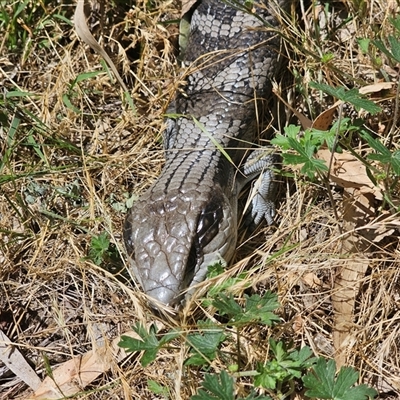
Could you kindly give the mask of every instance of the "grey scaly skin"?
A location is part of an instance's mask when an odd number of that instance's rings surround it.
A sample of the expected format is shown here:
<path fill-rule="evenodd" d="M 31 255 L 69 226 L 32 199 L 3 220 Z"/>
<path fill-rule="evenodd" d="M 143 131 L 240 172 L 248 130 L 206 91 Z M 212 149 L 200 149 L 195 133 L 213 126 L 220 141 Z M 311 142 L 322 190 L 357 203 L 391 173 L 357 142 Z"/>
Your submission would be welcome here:
<path fill-rule="evenodd" d="M 178 118 L 168 122 L 169 127 L 164 136 L 166 162 L 160 177 L 136 202 L 129 213 L 124 226 L 124 239 L 132 270 L 145 292 L 155 300 L 168 305 L 174 305 L 181 301 L 184 290 L 205 279 L 208 266 L 219 260 L 229 262 L 234 253 L 237 239 L 237 200 L 240 191 L 248 179 L 263 173 L 262 186 L 253 200 L 252 215 L 256 223 L 265 218 L 268 223 L 272 223 L 275 211 L 273 202 L 275 189 L 273 172 L 268 168 L 278 161 L 277 155 L 260 156 L 260 150 L 248 157 L 246 150 L 258 138 L 257 117 L 261 117 L 272 95 L 271 79 L 277 74 L 280 40 L 276 32 L 266 29 L 262 19 L 272 26 L 277 26 L 277 22 L 271 11 L 271 1 L 264 3 L 269 7 L 259 7 L 254 3 L 254 12 L 259 18 L 237 9 L 220 0 L 204 0 L 199 3 L 192 16 L 189 40 L 184 58 L 184 65 L 190 67 L 186 87 L 177 96 L 175 103 Z M 248 162 L 240 169 L 247 156 Z M 280 0 L 281 6 L 288 1 Z"/>

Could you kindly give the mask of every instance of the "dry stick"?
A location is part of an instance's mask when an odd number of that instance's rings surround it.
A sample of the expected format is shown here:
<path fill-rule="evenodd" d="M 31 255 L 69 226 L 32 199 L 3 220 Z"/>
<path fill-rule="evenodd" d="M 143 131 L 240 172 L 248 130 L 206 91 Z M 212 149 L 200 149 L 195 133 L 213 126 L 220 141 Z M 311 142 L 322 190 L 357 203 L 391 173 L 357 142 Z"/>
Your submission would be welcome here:
<path fill-rule="evenodd" d="M 78 0 L 74 16 L 74 20 L 75 30 L 79 38 L 85 42 L 88 45 L 104 59 L 111 69 L 125 92 L 130 93 L 127 87 L 123 81 L 114 64 L 109 56 L 106 52 L 99 44 L 93 36 L 90 31 L 86 22 L 86 18 L 84 12 L 84 0 Z"/>

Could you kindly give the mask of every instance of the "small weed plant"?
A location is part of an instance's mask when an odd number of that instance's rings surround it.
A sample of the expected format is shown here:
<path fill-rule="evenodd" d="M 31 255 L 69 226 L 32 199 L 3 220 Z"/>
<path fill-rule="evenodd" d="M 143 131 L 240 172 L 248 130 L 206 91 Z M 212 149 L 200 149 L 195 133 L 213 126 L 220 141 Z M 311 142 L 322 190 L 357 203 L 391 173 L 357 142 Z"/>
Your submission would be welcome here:
<path fill-rule="evenodd" d="M 266 343 L 266 354 L 263 354 L 263 361 L 258 361 L 252 370 L 241 370 L 240 365 L 241 354 L 234 355 L 225 349 L 227 344 L 236 343 L 239 350 L 242 342 L 241 332 L 244 328 L 255 325 L 272 327 L 279 324 L 279 317 L 274 312 L 279 306 L 277 295 L 268 291 L 262 297 L 258 295 L 245 296 L 244 302 L 240 302 L 228 293 L 218 293 L 212 301 L 212 305 L 217 311 L 220 318 L 225 318 L 226 323 L 217 323 L 210 319 L 198 321 L 197 325 L 193 330 L 186 332 L 173 329 L 165 333 L 159 332 L 153 323 L 148 330 L 139 322 L 132 328 L 141 339 L 123 335 L 118 345 L 130 352 L 142 352 L 140 362 L 144 368 L 155 360 L 160 349 L 167 348 L 171 351 L 178 350 L 177 341 L 188 348 L 188 356 L 184 363 L 185 367 L 196 368 L 206 372 L 201 387 L 190 399 L 195 400 L 274 399 L 286 399 L 297 390 L 307 389 L 304 394 L 305 398 L 316 398 L 338 400 L 353 400 L 372 399 L 378 394 L 375 390 L 363 384 L 356 385 L 359 375 L 353 368 L 343 366 L 337 374 L 335 361 L 315 356 L 307 345 L 298 350 L 290 344 L 270 338 Z M 235 397 L 238 381 L 242 378 L 251 379 L 254 390 L 246 397 Z M 162 394 L 168 398 L 169 389 L 148 381 L 148 387 L 156 394 Z M 211 373 L 213 361 L 218 358 L 223 361 L 228 368 L 218 373 Z M 260 395 L 257 391 L 267 393 L 269 395 Z"/>
<path fill-rule="evenodd" d="M 395 210 L 397 209 L 392 199 L 398 185 L 400 174 L 400 151 L 395 149 L 393 136 L 389 136 L 384 145 L 375 133 L 366 128 L 362 120 L 358 119 L 343 118 L 339 111 L 339 118 L 328 131 L 324 131 L 313 128 L 308 129 L 301 135 L 299 127 L 291 125 L 285 128 L 285 135 L 278 134 L 271 142 L 282 150 L 283 163 L 287 165 L 302 165 L 300 172 L 312 180 L 317 177 L 326 182 L 326 176 L 329 171 L 329 167 L 325 161 L 316 158 L 317 151 L 325 145 L 333 152 L 342 152 L 344 148 L 365 165 L 368 176 L 375 185 L 381 183 L 384 190 L 384 197 L 387 203 Z M 400 17 L 389 19 L 394 33 L 384 41 L 380 39 L 375 40 L 359 39 L 358 43 L 362 52 L 370 56 L 374 64 L 379 68 L 382 63 L 382 59 L 376 55 L 376 50 L 381 51 L 391 64 L 395 65 L 400 62 Z M 320 91 L 327 95 L 353 107 L 357 111 L 363 110 L 372 116 L 379 113 L 383 110 L 374 102 L 365 98 L 356 88 L 348 89 L 344 87 L 334 87 L 324 84 L 312 82 L 309 87 Z M 361 156 L 353 149 L 354 139 L 367 144 L 370 149 L 365 150 L 366 156 Z M 395 116 L 399 111 L 399 102 L 397 93 L 395 108 Z"/>

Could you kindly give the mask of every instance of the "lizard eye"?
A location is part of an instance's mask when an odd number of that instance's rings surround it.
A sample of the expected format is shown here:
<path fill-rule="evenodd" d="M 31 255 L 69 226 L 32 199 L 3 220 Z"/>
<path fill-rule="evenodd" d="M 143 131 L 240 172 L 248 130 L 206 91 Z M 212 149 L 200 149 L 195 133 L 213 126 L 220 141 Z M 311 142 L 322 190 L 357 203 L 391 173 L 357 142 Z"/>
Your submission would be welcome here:
<path fill-rule="evenodd" d="M 205 209 L 201 213 L 199 219 L 197 228 L 198 242 L 200 249 L 204 249 L 207 244 L 209 244 L 218 233 L 223 216 L 223 209 L 222 203 L 215 200 L 217 199 L 212 199 L 207 205 Z"/>

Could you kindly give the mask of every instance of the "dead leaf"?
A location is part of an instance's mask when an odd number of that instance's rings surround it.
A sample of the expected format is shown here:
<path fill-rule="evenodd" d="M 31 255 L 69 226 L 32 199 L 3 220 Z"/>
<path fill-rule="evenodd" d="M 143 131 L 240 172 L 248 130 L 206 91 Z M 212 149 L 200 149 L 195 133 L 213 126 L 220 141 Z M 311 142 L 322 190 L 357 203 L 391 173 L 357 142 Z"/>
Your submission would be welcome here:
<path fill-rule="evenodd" d="M 35 390 L 40 386 L 41 382 L 40 378 L 38 377 L 36 373 L 31 367 L 20 352 L 17 346 L 11 342 L 11 340 L 0 329 L 0 359 L 5 365 L 8 368 L 17 376 L 31 388 Z"/>
<path fill-rule="evenodd" d="M 373 240 L 374 243 L 378 243 L 386 237 L 391 236 L 392 236 L 395 231 L 394 229 L 389 229 L 391 230 L 388 230 L 379 235 L 375 236 Z"/>
<path fill-rule="evenodd" d="M 318 349 L 320 351 L 324 354 L 330 357 L 334 356 L 334 349 L 332 345 L 328 339 L 323 335 L 319 333 L 317 333 L 313 339 L 314 339 L 314 344 Z"/>
<path fill-rule="evenodd" d="M 301 315 L 298 315 L 294 318 L 292 327 L 295 334 L 302 334 L 304 329 L 304 320 Z"/>
<path fill-rule="evenodd" d="M 303 275 L 302 274 L 301 279 L 302 281 L 311 288 L 314 289 L 322 287 L 322 283 L 320 279 L 313 273 L 307 273 Z"/>
<path fill-rule="evenodd" d="M 183 0 L 182 3 L 181 19 L 188 11 L 189 11 L 198 0 Z"/>
<path fill-rule="evenodd" d="M 335 114 L 337 109 L 342 103 L 342 101 L 337 101 L 335 104 L 320 114 L 314 121 L 312 125 L 313 128 L 318 129 L 324 131 L 328 130 L 331 125 L 333 121 L 333 118 Z"/>
<path fill-rule="evenodd" d="M 383 90 L 387 90 L 391 89 L 394 85 L 394 82 L 379 82 L 377 83 L 365 86 L 359 89 L 360 94 L 364 94 L 375 93 L 379 92 Z"/>
<path fill-rule="evenodd" d="M 101 374 L 109 370 L 113 364 L 122 361 L 127 355 L 126 351 L 118 346 L 118 342 L 120 341 L 120 337 L 114 339 L 110 346 L 105 345 L 96 350 L 93 350 L 67 361 L 57 368 L 52 373 L 52 377 L 47 376 L 37 389 L 32 397 L 26 400 L 53 399 L 58 399 L 61 397 L 72 396 L 81 391 Z M 136 333 L 130 330 L 122 335 L 135 337 Z"/>
<path fill-rule="evenodd" d="M 330 180 L 344 188 L 358 188 L 362 194 L 371 194 L 378 200 L 383 200 L 381 190 L 373 184 L 367 175 L 365 165 L 349 152 L 343 150 L 343 153 L 335 153 L 333 156 L 332 168 L 330 172 Z M 325 160 L 329 166 L 332 154 L 328 149 L 322 149 L 318 151 L 317 156 L 320 159 Z"/>

